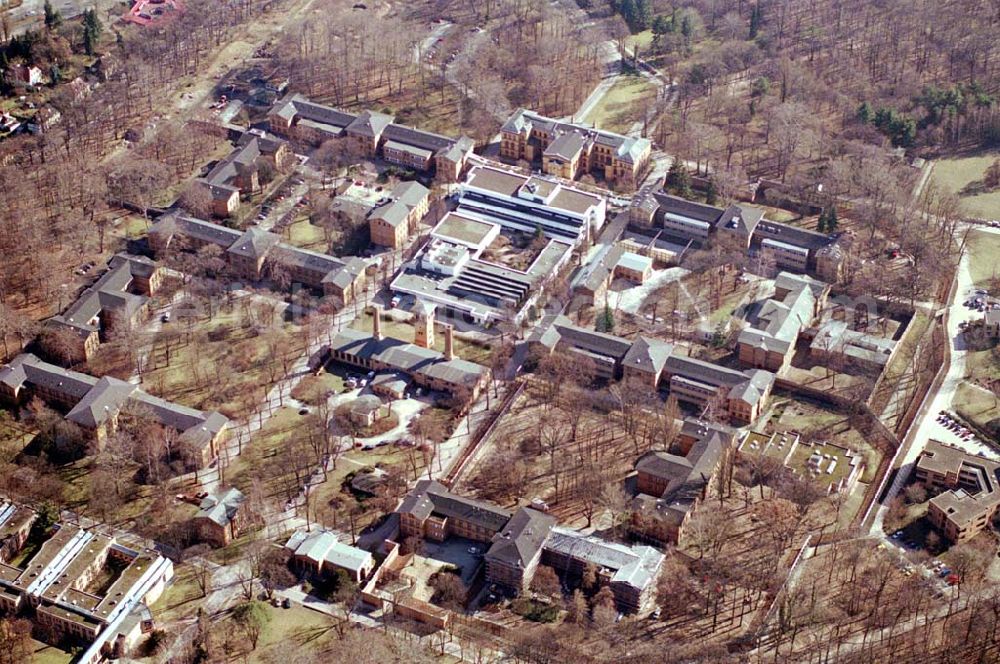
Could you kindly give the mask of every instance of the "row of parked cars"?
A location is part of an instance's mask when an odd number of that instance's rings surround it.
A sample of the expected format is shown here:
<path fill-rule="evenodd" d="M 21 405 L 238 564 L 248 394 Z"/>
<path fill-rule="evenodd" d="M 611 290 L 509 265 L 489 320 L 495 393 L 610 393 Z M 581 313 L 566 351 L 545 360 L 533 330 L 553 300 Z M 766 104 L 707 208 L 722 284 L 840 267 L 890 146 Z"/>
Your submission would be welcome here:
<path fill-rule="evenodd" d="M 944 427 L 952 432 L 963 440 L 971 440 L 975 438 L 975 434 L 970 430 L 957 421 L 945 410 L 941 410 L 937 418 L 937 422 Z"/>
<path fill-rule="evenodd" d="M 990 309 L 996 309 L 1000 308 L 1000 303 L 990 300 L 988 291 L 984 289 L 977 289 L 962 303 L 966 307 L 978 311 L 984 312 Z"/>

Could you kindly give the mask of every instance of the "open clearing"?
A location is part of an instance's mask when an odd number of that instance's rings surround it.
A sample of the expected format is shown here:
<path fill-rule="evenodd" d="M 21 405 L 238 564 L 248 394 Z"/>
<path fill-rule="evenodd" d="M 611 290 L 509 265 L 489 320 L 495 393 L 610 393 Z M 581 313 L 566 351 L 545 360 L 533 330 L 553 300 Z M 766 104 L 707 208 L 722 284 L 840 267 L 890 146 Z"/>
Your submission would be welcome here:
<path fill-rule="evenodd" d="M 971 278 L 976 286 L 986 286 L 991 279 L 1000 275 L 997 270 L 997 260 L 1000 255 L 1000 234 L 981 231 L 974 231 L 969 234 L 967 242 L 967 248 L 969 255 L 969 269 Z M 1000 212 L 1000 198 L 998 198 L 997 212 Z"/>
<path fill-rule="evenodd" d="M 984 193 L 972 193 L 976 183 L 981 181 L 986 170 L 992 162 L 1000 157 L 1000 152 L 984 152 L 969 156 L 936 161 L 932 173 L 932 181 L 948 191 L 959 195 L 968 213 L 974 216 L 989 219 L 1000 218 L 1000 190 Z"/>
<path fill-rule="evenodd" d="M 622 133 L 627 133 L 635 122 L 641 122 L 647 101 L 651 104 L 656 88 L 641 76 L 622 76 L 600 100 L 593 109 L 582 121 L 586 124 L 592 124 L 596 127 Z"/>

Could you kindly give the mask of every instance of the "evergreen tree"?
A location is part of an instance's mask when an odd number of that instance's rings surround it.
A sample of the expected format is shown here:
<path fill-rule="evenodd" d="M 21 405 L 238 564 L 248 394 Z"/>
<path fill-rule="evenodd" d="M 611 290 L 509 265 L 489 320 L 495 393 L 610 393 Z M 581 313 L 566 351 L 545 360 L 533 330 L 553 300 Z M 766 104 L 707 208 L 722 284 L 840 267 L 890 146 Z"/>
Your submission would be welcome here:
<path fill-rule="evenodd" d="M 651 26 L 652 32 L 657 36 L 670 33 L 672 30 L 672 20 L 662 14 L 658 14 L 653 18 Z"/>
<path fill-rule="evenodd" d="M 754 40 L 758 35 L 762 19 L 762 10 L 759 3 L 753 6 L 751 10 L 749 34 L 749 40 Z"/>
<path fill-rule="evenodd" d="M 93 32 L 89 27 L 85 26 L 83 36 L 83 42 L 85 53 L 91 57 L 94 53 L 94 47 L 96 39 Z"/>
<path fill-rule="evenodd" d="M 830 206 L 827 217 L 826 224 L 826 233 L 833 233 L 837 231 L 838 221 L 837 214 L 835 206 Z"/>
<path fill-rule="evenodd" d="M 95 9 L 87 9 L 83 15 L 83 19 L 85 31 L 89 30 L 92 34 L 92 38 L 95 43 L 98 41 L 103 31 L 103 26 L 99 19 Z"/>
<path fill-rule="evenodd" d="M 705 195 L 706 197 L 706 203 L 709 205 L 715 205 L 718 195 L 718 191 L 714 179 L 709 179 L 706 189 Z"/>
<path fill-rule="evenodd" d="M 858 120 L 863 123 L 866 124 L 872 121 L 874 117 L 874 112 L 869 102 L 865 101 L 859 107 L 857 113 Z"/>
<path fill-rule="evenodd" d="M 817 226 L 816 230 L 821 233 L 826 233 L 826 224 L 827 208 L 823 208 L 820 213 L 817 220 Z"/>
<path fill-rule="evenodd" d="M 635 0 L 621 0 L 619 8 L 619 12 L 624 20 L 633 31 L 635 23 L 637 11 Z"/>
<path fill-rule="evenodd" d="M 54 8 L 49 0 L 45 0 L 43 9 L 44 13 L 44 22 L 46 27 L 51 30 L 59 27 L 62 22 L 62 17 L 60 12 Z"/>
<path fill-rule="evenodd" d="M 668 172 L 665 183 L 670 191 L 685 198 L 690 198 L 692 194 L 691 187 L 691 177 L 689 172 L 680 159 L 675 159 Z"/>
<path fill-rule="evenodd" d="M 651 13 L 649 4 L 649 0 L 635 0 L 635 13 L 633 18 L 633 22 L 630 26 L 634 32 L 640 32 L 645 30 L 650 27 L 651 17 Z"/>
<path fill-rule="evenodd" d="M 596 326 L 597 330 L 598 331 L 606 333 L 612 333 L 614 329 L 615 323 L 614 316 L 609 304 L 607 302 L 603 311 L 598 318 Z"/>

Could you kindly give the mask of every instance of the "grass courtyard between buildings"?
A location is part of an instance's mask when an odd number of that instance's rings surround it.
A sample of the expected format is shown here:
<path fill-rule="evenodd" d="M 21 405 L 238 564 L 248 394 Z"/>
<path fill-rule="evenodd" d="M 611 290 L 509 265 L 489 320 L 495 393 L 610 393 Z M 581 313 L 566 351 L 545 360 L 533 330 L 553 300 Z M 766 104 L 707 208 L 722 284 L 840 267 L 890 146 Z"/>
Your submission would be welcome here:
<path fill-rule="evenodd" d="M 294 362 L 304 345 L 297 326 L 282 321 L 275 315 L 269 326 L 261 319 L 254 320 L 240 305 L 227 310 L 216 311 L 211 319 L 179 320 L 166 324 L 174 330 L 160 333 L 153 342 L 149 365 L 151 369 L 143 375 L 142 387 L 153 394 L 194 408 L 219 410 L 230 418 L 248 413 L 251 406 L 259 403 L 273 383 L 285 375 L 286 366 Z"/>

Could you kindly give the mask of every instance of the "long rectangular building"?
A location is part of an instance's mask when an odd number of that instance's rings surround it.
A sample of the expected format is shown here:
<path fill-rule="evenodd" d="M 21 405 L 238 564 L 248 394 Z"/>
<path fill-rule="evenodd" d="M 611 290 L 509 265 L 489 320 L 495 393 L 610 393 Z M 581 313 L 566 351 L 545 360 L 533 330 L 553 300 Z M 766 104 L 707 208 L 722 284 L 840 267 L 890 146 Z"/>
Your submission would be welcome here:
<path fill-rule="evenodd" d="M 53 317 L 45 323 L 51 330 L 67 330 L 72 333 L 66 337 L 78 341 L 72 350 L 73 360 L 78 361 L 89 360 L 100 344 L 101 338 L 116 328 L 129 329 L 138 324 L 147 313 L 149 299 L 161 285 L 163 270 L 147 257 L 119 253 L 110 260 L 107 271 L 61 314 Z"/>
<path fill-rule="evenodd" d="M 90 664 L 121 656 L 137 645 L 142 636 L 153 629 L 148 606 L 158 598 L 173 575 L 173 566 L 170 560 L 153 551 L 126 542 L 118 535 L 89 530 L 67 523 L 58 523 L 47 532 L 36 533 L 38 550 L 19 566 L 0 561 L 0 608 L 8 613 L 27 616 L 36 627 L 35 634 L 47 642 L 58 644 L 72 643 L 81 647 L 81 655 L 75 661 Z M 0 509 L 0 529 L 7 524 L 3 517 L 7 510 Z M 34 518 L 34 510 L 18 508 L 14 515 L 26 510 Z M 19 552 L 27 542 L 26 537 L 13 553 Z"/>
<path fill-rule="evenodd" d="M 777 268 L 803 273 L 810 272 L 831 283 L 838 280 L 844 258 L 843 237 L 825 234 L 765 219 L 763 210 L 749 205 L 735 203 L 723 208 L 687 200 L 653 188 L 644 188 L 633 197 L 630 213 L 630 222 L 653 229 L 661 229 L 666 235 L 680 242 L 704 246 L 713 241 L 722 241 L 755 255 L 762 255 L 772 260 Z"/>
<path fill-rule="evenodd" d="M 746 424 L 755 420 L 762 411 L 774 385 L 775 374 L 760 369 L 736 370 L 686 356 L 673 344 L 641 336 L 634 341 L 579 327 L 563 315 L 549 315 L 537 326 L 529 338 L 529 343 L 538 351 L 550 353 L 558 351 L 577 354 L 594 362 L 597 376 L 610 379 L 624 379 L 646 384 L 653 390 L 664 386 L 681 401 L 703 408 L 716 403 L 721 405 L 734 422 Z"/>
<path fill-rule="evenodd" d="M 479 324 L 486 324 L 503 320 L 520 321 L 550 281 L 568 261 L 572 253 L 572 244 L 559 238 L 547 241 L 526 268 L 518 269 L 487 259 L 482 255 L 501 233 L 501 225 L 469 213 L 464 206 L 457 211 L 449 212 L 431 232 L 431 239 L 414 259 L 405 265 L 389 287 L 395 292 L 411 295 L 419 301 L 432 303 L 451 314 Z"/>
<path fill-rule="evenodd" d="M 173 212 L 159 218 L 150 230 L 149 245 L 158 257 L 164 255 L 176 241 L 182 241 L 191 249 L 214 245 L 220 248 L 232 272 L 244 279 L 257 280 L 268 274 L 277 280 L 279 276 L 290 283 L 299 283 L 339 298 L 342 304 L 350 303 L 363 294 L 366 286 L 366 261 L 357 257 L 338 258 L 330 255 L 304 249 L 282 242 L 277 234 L 252 227 L 242 232 L 218 224 Z"/>
<path fill-rule="evenodd" d="M 91 436 L 100 447 L 117 428 L 120 414 L 127 409 L 134 409 L 161 425 L 180 433 L 180 441 L 191 454 L 187 461 L 190 466 L 198 468 L 206 466 L 217 456 L 219 446 L 229 425 L 229 419 L 217 412 L 200 411 L 153 396 L 139 389 L 136 385 L 108 376 L 97 378 L 44 362 L 32 354 L 22 354 L 0 369 L 0 401 L 13 405 L 20 405 L 35 397 L 64 412 L 67 420 L 77 425 Z"/>
<path fill-rule="evenodd" d="M 453 182 L 459 179 L 474 146 L 474 141 L 467 137 L 452 138 L 396 123 L 393 116 L 368 110 L 357 114 L 316 103 L 297 93 L 290 93 L 274 105 L 268 115 L 269 129 L 276 134 L 315 145 L 334 139 L 343 140 L 360 156 L 381 157 L 389 162 L 424 172 L 433 172 L 438 180 Z"/>
<path fill-rule="evenodd" d="M 597 568 L 600 582 L 608 584 L 614 595 L 618 610 L 631 613 L 644 611 L 649 608 L 664 557 L 662 553 L 648 546 L 630 546 L 609 542 L 558 526 L 555 517 L 531 508 L 522 507 L 512 512 L 491 503 L 456 495 L 435 480 L 420 480 L 395 510 L 400 517 L 400 536 L 443 541 L 452 536 L 458 536 L 490 544 L 484 556 L 486 581 L 517 595 L 527 590 L 539 564 L 548 564 L 560 573 L 579 574 L 590 564 Z"/>
<path fill-rule="evenodd" d="M 534 175 L 528 175 L 490 166 L 475 166 L 460 189 L 459 211 L 466 216 L 497 224 L 509 230 L 532 234 L 540 229 L 547 237 L 574 244 L 587 240 L 599 231 L 604 224 L 606 215 L 606 200 L 602 197 L 567 186 L 558 180 Z"/>

